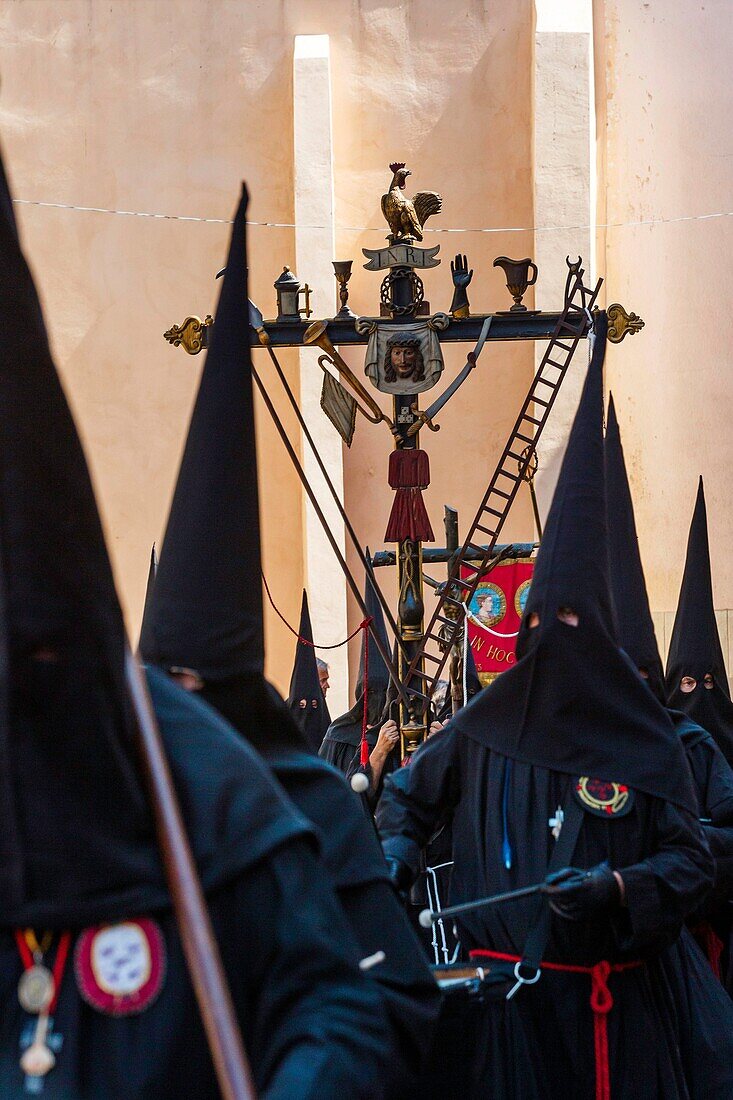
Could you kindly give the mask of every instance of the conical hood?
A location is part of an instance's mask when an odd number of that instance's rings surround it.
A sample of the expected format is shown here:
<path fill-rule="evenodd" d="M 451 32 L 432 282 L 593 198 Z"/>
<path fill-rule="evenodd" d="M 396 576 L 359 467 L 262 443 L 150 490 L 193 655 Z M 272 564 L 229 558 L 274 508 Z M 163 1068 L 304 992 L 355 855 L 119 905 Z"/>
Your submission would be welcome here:
<path fill-rule="evenodd" d="M 296 721 L 303 732 L 310 748 L 317 754 L 330 723 L 330 718 L 320 682 L 315 652 L 306 590 L 303 594 L 299 631 L 299 638 L 306 641 L 297 640 L 295 658 L 289 692 L 288 705 Z"/>
<path fill-rule="evenodd" d="M 263 671 L 264 656 L 257 473 L 247 299 L 247 268 L 245 235 L 247 196 L 244 189 L 233 227 L 228 260 L 212 335 L 170 511 L 148 618 L 139 645 L 145 659 L 167 668 L 181 666 L 195 670 L 207 682 Z"/>
<path fill-rule="evenodd" d="M 390 683 L 390 674 L 371 634 L 367 632 L 362 638 L 355 702 L 351 709 L 333 721 L 327 730 L 327 739 L 358 747 L 361 739 L 364 705 L 364 680 L 365 654 L 368 654 L 367 724 L 369 729 L 380 728 L 384 721 L 383 714 L 388 687 Z M 389 647 L 382 609 L 372 583 L 371 570 L 367 570 L 365 582 L 364 600 L 368 615 L 373 620 L 372 627 L 378 634 L 387 652 Z M 367 547 L 366 556 L 370 555 Z"/>
<path fill-rule="evenodd" d="M 700 477 L 696 502 L 689 534 L 685 567 L 667 660 L 666 679 L 669 706 L 687 714 L 712 735 L 728 760 L 733 766 L 733 707 L 714 610 L 706 509 L 703 482 Z M 691 691 L 682 691 L 681 682 L 686 677 L 696 683 Z M 712 686 L 706 686 L 705 676 L 712 677 Z"/>
<path fill-rule="evenodd" d="M 466 689 L 466 702 L 472 698 L 481 691 L 483 686 L 481 683 L 477 670 L 474 653 L 472 646 L 469 644 L 467 648 L 465 677 Z"/>
<path fill-rule="evenodd" d="M 605 464 L 611 588 L 618 627 L 620 644 L 636 668 L 641 671 L 656 698 L 665 703 L 664 675 L 651 614 L 639 548 L 632 501 L 614 402 L 612 396 L 609 401 L 605 446 Z"/>
<path fill-rule="evenodd" d="M 6 926 L 74 920 L 82 924 L 103 906 L 114 919 L 115 909 L 143 908 L 146 901 L 165 897 L 151 817 L 137 770 L 137 753 L 124 679 L 125 630 L 86 461 L 51 355 L 38 295 L 20 246 L 4 171 L 0 172 L 0 294 L 12 307 L 12 323 L 6 326 L 0 358 L 0 550 L 4 603 L 0 672 L 7 672 L 0 725 L 0 923 Z"/>
<path fill-rule="evenodd" d="M 607 327 L 607 316 L 603 312 L 595 318 L 595 346 L 540 547 L 517 643 L 517 663 L 487 686 L 452 720 L 465 734 L 507 756 L 556 771 L 621 783 L 695 811 L 695 799 L 682 745 L 664 708 L 656 701 L 618 645 L 609 584 L 603 444 L 603 366 Z"/>
<path fill-rule="evenodd" d="M 383 696 L 390 681 L 390 674 L 370 630 L 362 637 L 359 671 L 356 690 L 357 696 L 363 693 L 363 678 L 365 646 L 368 646 L 368 676 L 370 691 L 379 692 Z M 373 584 L 373 573 L 368 569 L 365 581 L 364 600 L 368 615 L 373 621 L 373 627 L 382 642 L 385 652 L 390 651 L 382 608 Z M 369 556 L 368 547 L 365 555 Z"/>
<path fill-rule="evenodd" d="M 151 551 L 142 618 L 140 636 L 146 629 L 146 622 L 151 614 L 152 596 L 157 570 L 158 562 L 155 544 L 153 544 Z"/>

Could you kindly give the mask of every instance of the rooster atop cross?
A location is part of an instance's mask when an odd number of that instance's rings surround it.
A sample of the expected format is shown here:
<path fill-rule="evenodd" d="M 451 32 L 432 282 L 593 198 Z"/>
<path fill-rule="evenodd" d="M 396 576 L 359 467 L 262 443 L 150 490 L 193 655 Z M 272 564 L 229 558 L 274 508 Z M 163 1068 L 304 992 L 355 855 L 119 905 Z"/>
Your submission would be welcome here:
<path fill-rule="evenodd" d="M 442 208 L 442 200 L 440 195 L 431 191 L 419 191 L 412 200 L 406 197 L 403 190 L 406 178 L 411 174 L 403 162 L 396 162 L 389 165 L 393 175 L 389 191 L 382 197 L 381 204 L 382 211 L 391 231 L 393 242 L 413 240 L 422 241 L 424 224 L 430 216 L 440 213 Z"/>

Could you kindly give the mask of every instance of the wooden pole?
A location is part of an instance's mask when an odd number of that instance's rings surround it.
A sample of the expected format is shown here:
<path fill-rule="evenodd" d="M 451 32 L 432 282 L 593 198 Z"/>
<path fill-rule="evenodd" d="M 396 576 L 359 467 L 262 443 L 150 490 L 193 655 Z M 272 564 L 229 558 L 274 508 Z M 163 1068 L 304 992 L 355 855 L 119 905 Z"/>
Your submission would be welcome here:
<path fill-rule="evenodd" d="M 225 1100 L 256 1100 L 256 1093 L 200 882 L 183 821 L 150 697 L 137 659 L 126 648 L 125 675 L 138 726 L 142 763 L 151 798 L 160 848 L 183 948 L 222 1095 Z"/>

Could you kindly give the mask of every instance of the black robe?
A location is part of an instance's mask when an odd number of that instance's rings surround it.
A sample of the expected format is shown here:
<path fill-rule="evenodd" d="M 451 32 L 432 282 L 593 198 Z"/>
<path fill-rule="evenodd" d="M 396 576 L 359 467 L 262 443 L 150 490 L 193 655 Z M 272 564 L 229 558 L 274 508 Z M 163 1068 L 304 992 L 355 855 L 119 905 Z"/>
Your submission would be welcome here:
<path fill-rule="evenodd" d="M 733 770 L 712 736 L 684 713 L 670 710 L 677 731 L 683 741 L 697 796 L 699 817 L 706 822 L 704 828 L 715 862 L 715 887 L 689 919 L 688 923 L 713 969 L 733 998 L 733 917 L 731 913 L 731 900 L 733 896 Z"/>
<path fill-rule="evenodd" d="M 612 963 L 644 960 L 645 965 L 610 975 L 609 984 L 615 1004 L 608 1018 L 612 1097 L 669 1100 L 688 1095 L 678 1047 L 675 1015 L 656 956 L 677 939 L 686 915 L 712 885 L 712 861 L 699 825 L 691 813 L 636 790 L 631 811 L 612 820 L 585 814 L 571 863 L 583 869 L 606 859 L 623 874 L 627 905 L 610 918 L 573 924 L 553 914 L 544 960 L 589 967 L 604 959 Z M 554 842 L 548 822 L 567 800 L 573 776 L 513 760 L 506 792 L 507 758 L 449 726 L 440 737 L 431 738 L 415 755 L 409 767 L 390 776 L 377 815 L 385 852 L 418 870 L 420 853 L 442 812 L 452 809 L 454 863 L 450 902 L 456 903 L 538 882 L 544 879 Z M 474 1032 L 449 1053 L 469 1073 L 460 1087 L 469 1095 L 552 1100 L 588 1100 L 595 1095 L 594 1029 L 588 975 L 544 971 L 539 982 L 508 1001 L 499 998 L 476 1014 Z M 487 907 L 457 918 L 464 953 L 480 947 L 521 956 L 538 904 L 536 897 L 497 907 Z M 512 842 L 512 866 L 507 870 L 503 854 L 506 833 Z"/>
<path fill-rule="evenodd" d="M 260 1096 L 269 1100 L 292 1100 L 297 1097 L 380 1096 L 391 1044 L 379 997 L 371 983 L 357 981 L 354 946 L 327 877 L 309 840 L 295 837 L 236 878 L 208 895 L 208 904 L 238 1018 Z M 167 959 L 165 981 L 159 998 L 140 1015 L 115 1018 L 90 1007 L 78 992 L 71 958 L 66 967 L 52 1029 L 64 1038 L 56 1066 L 44 1081 L 42 1097 L 52 1100 L 216 1100 L 220 1095 L 173 916 L 169 910 L 146 915 L 156 918 L 165 939 Z M 30 1019 L 18 1004 L 17 985 L 23 969 L 13 935 L 4 929 L 0 933 L 0 1097 L 24 1096 L 19 1040 Z"/>
<path fill-rule="evenodd" d="M 224 722 L 154 669 L 147 674 L 170 766 L 204 887 L 227 978 L 260 1096 L 268 1100 L 338 1096 L 381 1097 L 393 1053 L 391 1033 L 377 986 L 357 971 L 361 953 L 335 896 L 329 874 L 322 865 L 312 827 L 284 796 L 254 752 Z M 72 950 L 63 978 L 53 1029 L 64 1037 L 56 1066 L 45 1079 L 42 1096 L 55 1100 L 210 1100 L 220 1096 L 171 909 L 163 887 L 160 905 L 142 910 L 130 904 L 125 913 L 110 909 L 110 920 L 148 916 L 158 921 L 166 943 L 167 968 L 160 996 L 140 1015 L 115 1018 L 88 1006 L 77 989 Z M 17 983 L 23 969 L 11 927 L 0 929 L 0 1097 L 25 1096 L 19 1062 L 21 1036 L 31 1019 L 18 1005 Z"/>
<path fill-rule="evenodd" d="M 693 777 L 693 781 L 698 800 L 699 817 L 709 819 L 712 825 L 719 827 L 733 824 L 733 770 L 712 736 L 684 713 L 677 711 L 670 711 L 676 730 L 682 740 Z"/>
<path fill-rule="evenodd" d="M 340 775 L 325 761 L 293 749 L 274 748 L 266 752 L 266 761 L 295 805 L 321 832 L 323 862 L 335 881 L 336 893 L 364 958 L 383 950 L 387 958 L 368 972 L 382 994 L 395 1034 L 387 1095 L 399 1098 L 409 1094 L 406 1090 L 412 1086 L 429 1049 L 440 1004 L 440 994 L 393 889 L 374 829 L 363 815 L 358 800 Z"/>

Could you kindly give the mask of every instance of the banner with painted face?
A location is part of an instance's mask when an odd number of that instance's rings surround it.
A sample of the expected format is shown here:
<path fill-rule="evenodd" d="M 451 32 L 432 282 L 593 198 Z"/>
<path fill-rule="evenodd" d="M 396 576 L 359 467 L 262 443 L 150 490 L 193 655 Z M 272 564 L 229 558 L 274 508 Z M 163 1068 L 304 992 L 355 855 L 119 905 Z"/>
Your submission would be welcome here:
<path fill-rule="evenodd" d="M 493 569 L 480 583 L 469 605 L 468 636 L 481 683 L 485 686 L 514 663 L 516 639 L 524 609 L 535 563 L 529 558 L 509 558 Z"/>

